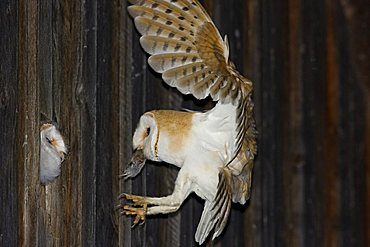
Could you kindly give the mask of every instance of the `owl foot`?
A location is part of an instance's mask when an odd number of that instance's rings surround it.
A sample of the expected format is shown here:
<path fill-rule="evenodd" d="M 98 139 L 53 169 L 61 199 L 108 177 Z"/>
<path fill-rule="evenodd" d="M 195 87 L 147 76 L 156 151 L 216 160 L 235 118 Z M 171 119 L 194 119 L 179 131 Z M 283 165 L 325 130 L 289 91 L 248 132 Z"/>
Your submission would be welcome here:
<path fill-rule="evenodd" d="M 135 216 L 135 220 L 133 221 L 133 225 L 132 227 L 136 226 L 140 221 L 142 221 L 141 225 L 142 224 L 145 222 L 146 210 L 145 208 L 141 208 L 133 207 L 128 205 L 124 205 L 123 208 L 123 214 L 130 215 L 131 215 Z"/>
<path fill-rule="evenodd" d="M 145 223 L 145 219 L 147 210 L 147 203 L 144 197 L 140 196 L 132 195 L 123 193 L 119 198 L 121 199 L 125 199 L 133 202 L 133 205 L 122 204 L 118 206 L 119 208 L 123 210 L 121 214 L 131 215 L 135 216 L 135 219 L 133 223 L 133 227 L 139 223 L 141 220 L 143 225 L 144 221 Z"/>

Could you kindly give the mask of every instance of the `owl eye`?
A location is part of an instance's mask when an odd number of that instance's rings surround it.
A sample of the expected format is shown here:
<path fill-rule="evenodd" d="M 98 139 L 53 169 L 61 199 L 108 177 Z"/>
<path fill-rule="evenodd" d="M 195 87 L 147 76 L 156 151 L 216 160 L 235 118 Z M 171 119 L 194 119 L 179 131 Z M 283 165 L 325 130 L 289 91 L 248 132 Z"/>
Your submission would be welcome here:
<path fill-rule="evenodd" d="M 47 137 L 46 136 L 46 141 L 47 139 L 48 143 L 52 144 L 52 140 Z"/>
<path fill-rule="evenodd" d="M 147 128 L 146 131 L 147 136 L 149 136 L 150 132 L 150 128 Z"/>

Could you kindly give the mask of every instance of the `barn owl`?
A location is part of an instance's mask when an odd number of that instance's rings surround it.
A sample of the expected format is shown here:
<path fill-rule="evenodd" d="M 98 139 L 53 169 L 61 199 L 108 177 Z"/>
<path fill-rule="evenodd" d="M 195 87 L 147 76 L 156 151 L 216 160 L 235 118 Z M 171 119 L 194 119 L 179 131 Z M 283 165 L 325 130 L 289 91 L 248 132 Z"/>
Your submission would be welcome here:
<path fill-rule="evenodd" d="M 142 36 L 140 40 L 141 46 L 150 56 L 147 63 L 157 72 L 161 73 L 164 81 L 184 94 L 191 94 L 198 99 L 203 99 L 210 95 L 217 103 L 214 108 L 206 112 L 187 112 L 164 110 L 153 110 L 142 115 L 133 137 L 134 154 L 130 165 L 122 175 L 127 178 L 137 176 L 147 160 L 167 162 L 180 168 L 172 194 L 164 197 L 151 197 L 132 195 L 123 193 L 119 197 L 122 203 L 118 206 L 123 214 L 135 216 L 134 225 L 145 220 L 146 215 L 165 214 L 177 211 L 189 194 L 193 192 L 206 201 L 194 239 L 201 245 L 213 229 L 212 240 L 221 234 L 228 219 L 232 202 L 244 204 L 250 195 L 253 162 L 256 151 L 256 137 L 255 122 L 253 117 L 252 82 L 241 75 L 229 59 L 229 48 L 227 38 L 223 39 L 209 16 L 197 0 L 129 0 L 133 4 L 127 8 L 134 20 L 136 27 Z"/>
<path fill-rule="evenodd" d="M 60 133 L 54 125 L 48 123 L 42 125 L 40 129 L 40 145 L 41 143 L 40 152 L 40 180 L 42 184 L 47 184 L 53 180 L 60 175 L 61 169 L 61 164 L 64 160 L 65 156 L 67 153 L 67 149 Z"/>

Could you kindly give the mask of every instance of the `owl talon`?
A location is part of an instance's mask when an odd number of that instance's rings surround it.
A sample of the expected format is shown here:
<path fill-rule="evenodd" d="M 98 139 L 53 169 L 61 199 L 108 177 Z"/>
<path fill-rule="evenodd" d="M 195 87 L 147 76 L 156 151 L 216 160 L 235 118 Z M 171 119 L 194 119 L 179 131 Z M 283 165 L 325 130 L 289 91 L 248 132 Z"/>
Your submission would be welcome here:
<path fill-rule="evenodd" d="M 122 209 L 121 215 L 123 214 L 135 216 L 132 227 L 136 226 L 139 222 L 141 224 L 140 225 L 145 223 L 145 219 L 147 210 L 147 203 L 144 197 L 140 196 L 132 195 L 124 193 L 119 196 L 119 199 L 125 199 L 133 202 L 133 205 L 122 204 L 117 207 L 117 208 Z"/>
<path fill-rule="evenodd" d="M 124 205 L 122 214 L 130 215 L 135 216 L 135 218 L 133 222 L 132 228 L 136 226 L 139 222 L 141 222 L 140 225 L 144 224 L 145 222 L 146 210 L 146 206 L 142 207 L 144 208 L 139 208 L 126 205 Z"/>
<path fill-rule="evenodd" d="M 134 195 L 123 193 L 120 198 L 126 198 L 126 200 L 132 201 L 135 205 L 144 206 L 146 207 L 147 203 L 145 199 L 145 197 Z"/>

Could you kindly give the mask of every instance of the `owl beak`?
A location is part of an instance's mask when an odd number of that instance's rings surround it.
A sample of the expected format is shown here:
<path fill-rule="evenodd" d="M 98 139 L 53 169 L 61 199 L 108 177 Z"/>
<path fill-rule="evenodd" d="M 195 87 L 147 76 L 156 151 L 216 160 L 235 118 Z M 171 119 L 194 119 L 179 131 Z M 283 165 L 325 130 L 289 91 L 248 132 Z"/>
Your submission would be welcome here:
<path fill-rule="evenodd" d="M 66 159 L 65 158 L 66 152 L 62 151 L 60 151 L 59 154 L 60 157 L 62 162 Z"/>

